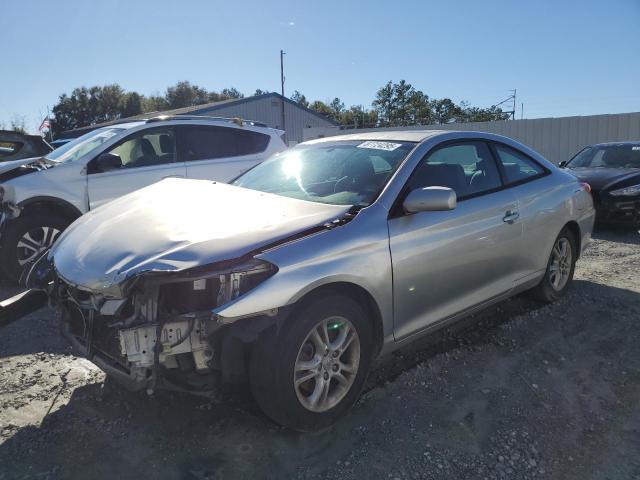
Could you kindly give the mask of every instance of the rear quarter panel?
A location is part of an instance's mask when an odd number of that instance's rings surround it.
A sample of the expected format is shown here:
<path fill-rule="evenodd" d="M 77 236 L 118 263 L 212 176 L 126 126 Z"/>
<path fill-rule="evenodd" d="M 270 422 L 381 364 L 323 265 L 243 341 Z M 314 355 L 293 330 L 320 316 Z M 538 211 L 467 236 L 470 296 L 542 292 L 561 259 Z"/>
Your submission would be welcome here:
<path fill-rule="evenodd" d="M 593 220 L 595 215 L 590 194 L 584 190 L 576 179 L 554 168 L 550 175 L 513 188 L 519 203 L 519 210 L 523 224 L 523 260 L 525 264 L 524 270 L 529 273 L 527 277 L 543 273 L 546 268 L 550 252 L 559 233 L 567 223 L 574 221 L 579 225 L 581 237 L 580 242 L 582 248 L 589 240 L 593 226 Z"/>

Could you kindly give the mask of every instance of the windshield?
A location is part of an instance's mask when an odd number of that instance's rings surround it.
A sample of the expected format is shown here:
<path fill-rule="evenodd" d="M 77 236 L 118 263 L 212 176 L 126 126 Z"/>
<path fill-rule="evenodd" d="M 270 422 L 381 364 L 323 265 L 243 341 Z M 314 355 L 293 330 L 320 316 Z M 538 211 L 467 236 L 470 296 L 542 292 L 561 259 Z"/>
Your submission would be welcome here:
<path fill-rule="evenodd" d="M 232 184 L 247 188 L 310 201 L 333 204 L 367 206 L 375 200 L 394 172 L 413 147 L 413 143 L 366 141 L 337 141 L 299 147 L 275 155 L 238 178 Z"/>
<path fill-rule="evenodd" d="M 127 129 L 121 128 L 101 128 L 88 133 L 73 140 L 46 155 L 45 159 L 57 162 L 72 162 L 79 159 L 116 135 Z"/>
<path fill-rule="evenodd" d="M 588 147 L 581 151 L 572 159 L 568 162 L 567 167 L 571 168 L 588 167 L 613 168 L 640 168 L 640 145 L 626 144 L 621 145 L 609 145 Z"/>

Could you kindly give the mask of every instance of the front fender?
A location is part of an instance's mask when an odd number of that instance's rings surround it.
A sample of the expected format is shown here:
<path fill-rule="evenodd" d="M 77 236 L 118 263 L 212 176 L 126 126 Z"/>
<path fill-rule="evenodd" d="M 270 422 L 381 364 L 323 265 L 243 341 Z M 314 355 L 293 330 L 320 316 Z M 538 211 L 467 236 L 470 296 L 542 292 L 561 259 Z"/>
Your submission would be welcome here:
<path fill-rule="evenodd" d="M 309 293 L 323 286 L 339 283 L 349 283 L 360 287 L 370 294 L 377 305 L 383 320 L 384 335 L 391 334 L 393 326 L 392 291 L 392 270 L 385 216 L 380 219 L 372 210 L 365 215 L 360 214 L 348 224 L 286 244 L 257 256 L 278 266 L 278 272 L 273 276 L 243 296 L 214 310 L 215 314 L 230 322 L 236 319 L 294 304 Z"/>

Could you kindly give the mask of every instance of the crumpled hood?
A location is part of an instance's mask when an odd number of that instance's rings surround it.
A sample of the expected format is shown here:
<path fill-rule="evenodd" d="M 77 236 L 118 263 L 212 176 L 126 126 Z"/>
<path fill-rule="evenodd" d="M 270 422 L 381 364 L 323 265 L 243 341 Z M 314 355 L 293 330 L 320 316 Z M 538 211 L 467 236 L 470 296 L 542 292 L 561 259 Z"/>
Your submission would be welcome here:
<path fill-rule="evenodd" d="M 39 161 L 41 157 L 35 157 L 33 158 L 26 158 L 4 162 L 0 162 L 0 174 L 13 170 L 22 166 L 26 166 L 30 165 Z"/>
<path fill-rule="evenodd" d="M 50 253 L 57 271 L 64 279 L 78 286 L 92 290 L 108 289 L 132 276 L 145 271 L 175 271 L 225 260 L 236 259 L 263 246 L 341 217 L 349 210 L 350 206 L 337 206 L 304 201 L 204 180 L 166 179 L 155 184 L 122 197 L 84 215 L 70 226 L 59 238 Z"/>
<path fill-rule="evenodd" d="M 564 169 L 575 176 L 580 180 L 588 183 L 594 191 L 599 191 L 603 190 L 617 182 L 631 178 L 635 175 L 640 176 L 640 169 L 634 168 L 609 168 L 587 167 L 572 168 Z"/>

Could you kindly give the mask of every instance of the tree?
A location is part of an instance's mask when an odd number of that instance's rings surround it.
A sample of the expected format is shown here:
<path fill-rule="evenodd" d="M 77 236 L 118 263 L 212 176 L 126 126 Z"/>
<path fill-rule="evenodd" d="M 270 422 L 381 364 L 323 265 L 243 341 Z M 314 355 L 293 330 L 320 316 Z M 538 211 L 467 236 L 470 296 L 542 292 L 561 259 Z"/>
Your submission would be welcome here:
<path fill-rule="evenodd" d="M 117 119 L 122 117 L 122 100 L 124 96 L 124 91 L 118 84 L 112 84 L 101 87 L 91 87 L 89 91 L 89 98 L 90 108 L 95 116 L 92 120 L 95 123 L 99 123 L 112 120 Z"/>
<path fill-rule="evenodd" d="M 331 107 L 322 101 L 316 100 L 309 105 L 309 108 L 317 112 L 330 118 L 331 118 L 332 112 L 333 114 Z"/>
<path fill-rule="evenodd" d="M 120 118 L 122 114 L 121 110 L 123 90 L 117 85 L 113 84 L 102 87 L 96 86 L 90 88 L 82 87 L 74 89 L 69 96 L 65 94 L 60 95 L 59 100 L 52 110 L 54 117 L 52 124 L 52 129 L 54 134 L 67 130 L 95 124 Z"/>
<path fill-rule="evenodd" d="M 388 81 L 386 85 L 379 89 L 375 99 L 372 103 L 374 110 L 376 110 L 378 117 L 383 124 L 390 125 L 393 119 L 394 95 L 394 87 L 392 81 Z"/>
<path fill-rule="evenodd" d="M 180 81 L 175 85 L 167 88 L 165 97 L 170 109 L 175 109 L 207 103 L 209 102 L 208 92 L 203 88 L 196 85 L 192 85 L 189 81 Z"/>
<path fill-rule="evenodd" d="M 129 117 L 137 115 L 143 113 L 143 97 L 136 92 L 130 92 L 123 95 L 121 99 L 121 104 L 120 109 L 122 117 Z"/>
<path fill-rule="evenodd" d="M 169 105 L 165 97 L 157 95 L 153 95 L 148 97 L 142 97 L 142 108 L 143 112 L 155 112 L 167 110 L 169 109 Z"/>
<path fill-rule="evenodd" d="M 256 89 L 253 95 L 254 96 L 264 95 L 270 93 L 268 90 L 264 90 L 257 88 L 259 89 Z"/>
<path fill-rule="evenodd" d="M 438 124 L 443 124 L 450 123 L 461 117 L 462 110 L 449 98 L 445 98 L 443 99 L 436 99 L 431 102 L 431 107 L 433 112 L 434 122 Z"/>
<path fill-rule="evenodd" d="M 226 88 L 222 90 L 221 95 L 223 97 L 226 99 L 233 99 L 244 98 L 244 95 L 235 88 Z"/>
<path fill-rule="evenodd" d="M 392 115 L 392 120 L 395 125 L 404 126 L 409 125 L 411 122 L 410 99 L 415 91 L 412 85 L 403 80 L 402 80 L 397 84 L 393 85 L 392 92 L 392 100 L 393 104 Z"/>
<path fill-rule="evenodd" d="M 309 106 L 309 102 L 303 94 L 297 90 L 296 89 L 292 95 L 291 95 L 290 99 L 295 102 L 306 108 L 310 107 Z"/>
<path fill-rule="evenodd" d="M 412 124 L 421 125 L 428 125 L 433 123 L 433 117 L 429 97 L 421 91 L 415 90 L 410 93 L 407 107 L 409 111 L 409 115 Z"/>
<path fill-rule="evenodd" d="M 503 120 L 507 120 L 511 117 L 509 114 L 504 112 L 499 108 L 494 105 L 488 108 L 471 107 L 468 102 L 462 101 L 460 104 L 462 111 L 461 119 L 456 120 L 462 122 L 483 122 Z"/>
<path fill-rule="evenodd" d="M 11 130 L 18 133 L 25 134 L 26 132 L 26 124 L 25 117 L 22 115 L 14 115 L 11 120 L 10 124 L 11 126 Z"/>
<path fill-rule="evenodd" d="M 345 110 L 345 105 L 337 96 L 330 102 L 329 106 L 331 111 L 331 118 L 335 121 L 339 122 L 341 117 Z"/>

